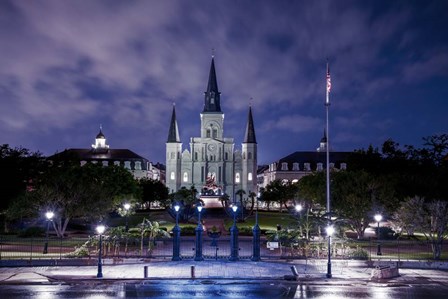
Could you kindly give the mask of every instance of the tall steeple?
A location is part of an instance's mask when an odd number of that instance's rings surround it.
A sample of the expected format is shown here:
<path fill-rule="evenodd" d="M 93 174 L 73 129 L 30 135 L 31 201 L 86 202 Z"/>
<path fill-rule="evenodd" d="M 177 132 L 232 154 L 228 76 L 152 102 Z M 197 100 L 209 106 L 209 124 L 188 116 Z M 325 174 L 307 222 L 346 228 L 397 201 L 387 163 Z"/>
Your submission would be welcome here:
<path fill-rule="evenodd" d="M 249 108 L 248 119 L 244 140 L 243 142 L 246 143 L 257 143 L 256 140 L 255 130 L 254 125 L 252 114 L 251 105 Z"/>
<path fill-rule="evenodd" d="M 167 143 L 180 143 L 180 139 L 179 135 L 177 122 L 176 118 L 175 105 L 173 104 L 172 116 L 171 119 L 169 131 L 168 136 Z"/>
<path fill-rule="evenodd" d="M 220 100 L 220 93 L 218 89 L 214 60 L 214 56 L 212 56 L 212 58 L 210 70 L 208 83 L 207 90 L 204 94 L 205 94 L 205 99 L 204 108 L 202 112 L 205 113 L 209 112 L 214 113 L 214 112 L 221 113 Z"/>

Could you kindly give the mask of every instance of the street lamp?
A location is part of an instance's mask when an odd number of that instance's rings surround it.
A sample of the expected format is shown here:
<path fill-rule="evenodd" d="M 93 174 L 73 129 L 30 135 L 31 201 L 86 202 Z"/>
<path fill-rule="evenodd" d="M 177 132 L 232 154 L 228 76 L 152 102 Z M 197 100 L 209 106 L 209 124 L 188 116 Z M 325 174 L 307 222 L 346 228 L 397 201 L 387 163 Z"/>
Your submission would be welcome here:
<path fill-rule="evenodd" d="M 54 218 L 54 213 L 51 211 L 47 211 L 45 215 L 47 220 L 46 237 L 46 239 L 44 247 L 43 254 L 47 254 L 48 252 L 49 233 L 50 221 L 51 223 L 53 216 Z"/>
<path fill-rule="evenodd" d="M 201 261 L 203 260 L 202 251 L 202 239 L 203 229 L 201 221 L 201 212 L 203 209 L 203 208 L 200 204 L 197 206 L 198 216 L 198 225 L 196 229 L 195 228 L 196 236 L 196 241 L 195 248 L 196 246 L 195 259 L 193 260 L 197 261 Z"/>
<path fill-rule="evenodd" d="M 180 253 L 180 230 L 181 230 L 178 224 L 179 214 L 180 207 L 177 203 L 174 207 L 175 213 L 176 211 L 176 223 L 174 228 L 173 229 L 174 238 L 173 243 L 173 254 L 172 261 L 179 261 L 181 260 Z"/>
<path fill-rule="evenodd" d="M 255 224 L 253 228 L 253 254 L 251 260 L 254 261 L 260 261 L 260 233 L 261 231 L 258 222 L 258 197 L 257 200 L 257 207 L 256 211 Z"/>
<path fill-rule="evenodd" d="M 298 214 L 299 223 L 297 224 L 299 224 L 300 236 L 302 239 L 302 234 L 301 217 L 301 212 L 303 208 L 301 204 L 297 204 L 295 207 L 295 210 Z"/>
<path fill-rule="evenodd" d="M 129 203 L 126 203 L 122 206 L 124 206 L 125 212 L 125 230 L 127 233 L 129 228 L 128 225 L 128 213 L 131 206 Z"/>
<path fill-rule="evenodd" d="M 98 267 L 97 278 L 99 278 L 103 277 L 102 270 L 102 234 L 103 234 L 105 230 L 105 226 L 103 225 L 98 225 L 96 228 L 96 230 L 99 235 L 99 246 L 98 263 Z"/>
<path fill-rule="evenodd" d="M 380 214 L 376 214 L 374 217 L 374 218 L 377 223 L 377 243 L 378 241 L 377 248 L 377 255 L 380 256 L 382 255 L 381 249 L 380 238 L 380 223 L 382 219 L 382 215 Z"/>
<path fill-rule="evenodd" d="M 239 259 L 238 256 L 238 249 L 239 251 L 238 244 L 238 229 L 236 225 L 236 217 L 237 209 L 238 209 L 237 205 L 233 205 L 232 207 L 233 213 L 233 225 L 230 231 L 231 231 L 231 254 L 229 258 L 230 261 L 236 261 Z"/>
<path fill-rule="evenodd" d="M 333 235 L 334 231 L 334 227 L 330 225 L 328 227 L 327 225 L 326 231 L 328 238 L 328 257 L 327 272 L 326 277 L 328 278 L 332 278 L 331 267 L 331 246 L 330 248 L 331 242 L 331 236 Z"/>

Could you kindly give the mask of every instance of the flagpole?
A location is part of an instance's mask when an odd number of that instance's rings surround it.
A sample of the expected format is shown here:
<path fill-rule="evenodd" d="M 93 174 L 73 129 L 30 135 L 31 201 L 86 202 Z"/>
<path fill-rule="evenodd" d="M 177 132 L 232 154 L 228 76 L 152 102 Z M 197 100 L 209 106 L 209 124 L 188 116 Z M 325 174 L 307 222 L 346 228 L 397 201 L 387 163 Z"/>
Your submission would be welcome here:
<path fill-rule="evenodd" d="M 331 83 L 329 67 L 328 60 L 327 62 L 326 85 L 326 100 L 325 104 L 326 110 L 326 205 L 327 221 L 327 225 L 329 228 L 331 224 L 330 203 L 330 168 L 329 149 L 330 145 L 329 140 L 329 112 L 330 100 L 329 96 L 331 87 Z M 328 236 L 328 256 L 327 271 L 326 275 L 328 279 L 332 277 L 331 268 L 331 237 L 327 232 Z"/>

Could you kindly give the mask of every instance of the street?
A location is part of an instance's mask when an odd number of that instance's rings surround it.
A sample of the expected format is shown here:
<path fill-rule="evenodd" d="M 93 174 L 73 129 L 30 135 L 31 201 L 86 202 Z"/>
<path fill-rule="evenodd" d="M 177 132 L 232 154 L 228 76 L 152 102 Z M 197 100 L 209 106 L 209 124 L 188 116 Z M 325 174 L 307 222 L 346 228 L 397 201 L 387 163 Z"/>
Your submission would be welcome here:
<path fill-rule="evenodd" d="M 439 284 L 433 284 L 413 286 L 409 285 L 399 285 L 377 284 L 347 286 L 347 285 L 298 284 L 293 282 L 271 281 L 245 281 L 223 280 L 165 280 L 163 281 L 127 282 L 105 283 L 48 284 L 40 285 L 2 285 L 0 289 L 0 298 L 128 298 L 252 298 L 376 298 L 445 298 L 448 291 L 448 286 Z"/>

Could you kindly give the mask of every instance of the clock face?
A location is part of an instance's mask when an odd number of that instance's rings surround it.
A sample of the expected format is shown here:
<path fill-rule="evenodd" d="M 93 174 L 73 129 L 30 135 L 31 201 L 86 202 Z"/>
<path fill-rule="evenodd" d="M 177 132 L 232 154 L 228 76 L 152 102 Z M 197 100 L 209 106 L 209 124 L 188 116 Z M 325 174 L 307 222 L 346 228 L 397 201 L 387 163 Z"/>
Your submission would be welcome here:
<path fill-rule="evenodd" d="M 216 147 L 215 144 L 210 144 L 209 143 L 208 148 L 210 151 L 214 151 Z"/>

